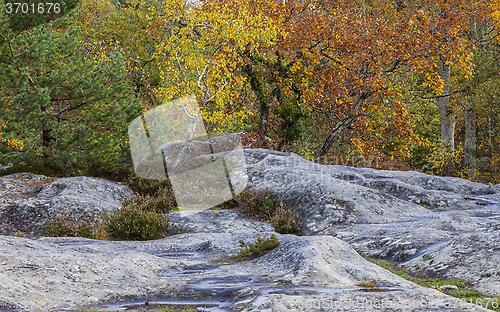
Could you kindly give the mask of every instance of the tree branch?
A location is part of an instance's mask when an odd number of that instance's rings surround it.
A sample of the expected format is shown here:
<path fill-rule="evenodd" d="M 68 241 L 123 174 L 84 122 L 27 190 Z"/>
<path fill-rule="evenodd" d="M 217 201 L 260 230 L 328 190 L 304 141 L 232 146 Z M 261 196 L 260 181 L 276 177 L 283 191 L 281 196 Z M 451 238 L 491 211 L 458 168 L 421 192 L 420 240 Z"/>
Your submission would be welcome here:
<path fill-rule="evenodd" d="M 12 154 L 21 153 L 26 153 L 30 152 L 38 141 L 40 140 L 41 136 L 38 136 L 38 137 L 33 143 L 31 147 L 27 150 L 26 151 L 20 150 L 15 151 L 5 154 L 5 156 Z"/>
<path fill-rule="evenodd" d="M 414 95 L 422 99 L 436 99 L 441 98 L 448 97 L 454 94 L 459 93 L 465 92 L 468 90 L 466 89 L 460 89 L 462 90 L 458 90 L 454 91 L 444 94 L 429 96 L 425 96 L 418 94 Z"/>

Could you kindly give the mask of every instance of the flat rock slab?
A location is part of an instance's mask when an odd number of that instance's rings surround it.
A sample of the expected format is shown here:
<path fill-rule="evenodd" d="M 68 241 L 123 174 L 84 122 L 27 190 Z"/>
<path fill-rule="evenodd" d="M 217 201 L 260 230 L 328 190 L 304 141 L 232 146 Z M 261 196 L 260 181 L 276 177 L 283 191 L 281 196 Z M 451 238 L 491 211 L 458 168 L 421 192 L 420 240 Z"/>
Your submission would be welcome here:
<path fill-rule="evenodd" d="M 0 234 L 9 234 L 16 231 L 20 231 L 33 235 L 39 235 L 39 231 L 48 220 L 52 220 L 63 214 L 74 222 L 93 221 L 101 217 L 105 213 L 122 208 L 121 201 L 133 195 L 132 191 L 127 187 L 116 182 L 97 178 L 81 177 L 59 178 L 51 178 L 41 175 L 36 175 L 29 173 L 19 173 L 0 177 Z"/>
<path fill-rule="evenodd" d="M 459 276 L 465 280 L 474 281 L 474 288 L 488 295 L 497 295 L 500 290 L 500 231 L 488 233 L 464 234 L 459 236 L 424 253 L 418 257 L 404 263 L 405 267 L 421 276 L 446 278 L 450 279 Z"/>
<path fill-rule="evenodd" d="M 105 309 L 143 306 L 147 301 L 151 306 L 156 302 L 171 303 L 188 302 L 219 307 L 219 311 L 324 311 L 327 304 L 337 304 L 335 311 L 367 311 L 366 304 L 385 304 L 383 311 L 401 311 L 401 307 L 410 307 L 406 311 L 440 311 L 448 307 L 450 311 L 488 311 L 480 307 L 468 304 L 435 290 L 421 287 L 403 279 L 363 259 L 347 243 L 329 236 L 300 237 L 269 232 L 259 234 L 262 238 L 275 234 L 281 242 L 279 246 L 260 257 L 250 261 L 237 262 L 224 260 L 220 262 L 211 260 L 238 253 L 240 239 L 249 242 L 256 241 L 257 234 L 215 234 L 205 233 L 176 235 L 161 240 L 142 242 L 101 241 L 77 238 L 48 238 L 32 239 L 4 236 L 0 236 L 0 309 L 15 311 L 77 311 L 81 309 Z M 357 286 L 363 282 L 373 283 L 374 287 Z"/>
<path fill-rule="evenodd" d="M 244 234 L 249 234 L 263 232 L 273 232 L 274 228 L 271 224 L 246 218 L 236 211 L 224 209 L 225 210 L 207 210 L 198 212 L 194 211 L 175 211 L 167 214 L 167 216 L 170 220 L 170 224 L 178 229 L 186 232 L 201 233 L 221 233 Z"/>

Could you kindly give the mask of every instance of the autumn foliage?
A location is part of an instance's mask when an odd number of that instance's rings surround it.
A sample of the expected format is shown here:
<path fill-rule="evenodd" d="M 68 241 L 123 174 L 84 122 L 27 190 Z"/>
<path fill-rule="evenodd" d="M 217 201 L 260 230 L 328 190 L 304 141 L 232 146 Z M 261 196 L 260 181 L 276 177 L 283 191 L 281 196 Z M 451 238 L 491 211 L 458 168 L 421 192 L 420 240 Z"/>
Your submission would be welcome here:
<path fill-rule="evenodd" d="M 294 152 L 317 162 L 330 162 L 333 154 L 364 156 L 396 161 L 412 157 L 416 146 L 431 148 L 432 140 L 423 136 L 416 112 L 421 115 L 429 100 L 438 105 L 442 128 L 441 144 L 454 136 L 459 102 L 471 101 L 474 77 L 477 77 L 478 50 L 484 48 L 484 38 L 494 38 L 500 24 L 500 5 L 498 0 L 348 0 L 328 1 L 212 0 L 189 2 L 183 0 L 145 1 L 82 0 L 75 13 L 76 26 L 79 30 L 79 54 L 85 61 L 96 60 L 102 66 L 109 66 L 118 55 L 122 58 L 128 87 L 127 93 L 142 105 L 143 112 L 171 100 L 191 94 L 196 96 L 206 128 L 212 132 L 246 132 L 247 144 Z M 494 25 L 486 37 L 478 35 L 485 25 Z"/>

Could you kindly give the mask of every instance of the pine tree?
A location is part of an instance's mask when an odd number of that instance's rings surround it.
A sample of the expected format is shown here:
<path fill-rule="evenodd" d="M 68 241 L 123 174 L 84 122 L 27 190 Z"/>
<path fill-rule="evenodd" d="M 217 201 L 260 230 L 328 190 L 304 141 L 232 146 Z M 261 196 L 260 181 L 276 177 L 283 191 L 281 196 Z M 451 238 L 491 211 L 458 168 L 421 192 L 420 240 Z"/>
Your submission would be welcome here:
<path fill-rule="evenodd" d="M 44 168 L 48 172 L 64 175 L 90 174 L 100 176 L 120 173 L 129 158 L 127 139 L 127 124 L 140 114 L 140 106 L 135 102 L 133 97 L 126 93 L 127 89 L 123 59 L 119 53 L 111 54 L 106 62 L 99 62 L 91 56 L 79 54 L 79 29 L 73 25 L 73 12 L 54 20 L 43 23 L 38 20 L 25 21 L 13 27 L 12 20 L 3 10 L 0 14 L 0 78 L 3 82 L 0 86 L 0 130 L 3 134 L 4 140 L 0 142 L 0 163 L 23 163 Z M 23 142 L 19 144 L 7 144 L 13 142 Z"/>

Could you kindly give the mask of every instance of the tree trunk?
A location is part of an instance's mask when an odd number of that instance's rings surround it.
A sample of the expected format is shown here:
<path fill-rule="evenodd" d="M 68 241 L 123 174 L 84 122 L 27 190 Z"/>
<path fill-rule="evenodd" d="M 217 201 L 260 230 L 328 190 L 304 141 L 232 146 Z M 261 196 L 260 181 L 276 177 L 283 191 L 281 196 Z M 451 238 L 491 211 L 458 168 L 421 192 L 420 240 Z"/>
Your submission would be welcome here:
<path fill-rule="evenodd" d="M 492 131 L 491 114 L 493 113 L 490 109 L 490 114 L 488 117 L 488 155 L 491 159 L 492 158 L 494 149 L 493 150 L 492 137 Z"/>
<path fill-rule="evenodd" d="M 322 143 L 316 154 L 316 163 L 323 164 L 324 158 L 330 149 L 333 144 L 339 137 L 343 131 L 357 119 L 357 116 L 349 116 L 342 120 L 332 129 L 330 131 L 325 138 Z"/>
<path fill-rule="evenodd" d="M 269 111 L 271 103 L 274 97 L 278 91 L 278 87 L 274 88 L 269 97 L 264 90 L 261 81 L 259 80 L 251 62 L 250 62 L 243 67 L 243 72 L 246 74 L 248 82 L 249 82 L 252 90 L 258 99 L 259 101 L 260 107 L 258 124 L 259 128 L 259 139 L 263 142 L 265 142 L 265 138 L 267 134 L 267 127 L 269 116 Z"/>
<path fill-rule="evenodd" d="M 363 91 L 359 96 L 356 101 L 351 108 L 348 116 L 339 121 L 333 129 L 331 129 L 323 141 L 315 156 L 315 161 L 318 163 L 322 163 L 326 155 L 335 141 L 337 140 L 343 131 L 356 121 L 359 116 L 357 112 L 359 108 L 364 102 L 368 98 L 373 94 L 373 91 L 369 90 L 367 91 Z"/>
<path fill-rule="evenodd" d="M 439 62 L 439 74 L 441 78 L 444 83 L 444 87 L 442 93 L 443 96 L 437 98 L 437 104 L 439 109 L 441 120 L 441 148 L 445 149 L 449 152 L 454 151 L 454 142 L 455 118 L 455 114 L 451 106 L 450 101 L 450 67 L 448 63 L 447 65 L 445 59 L 441 58 Z"/>
<path fill-rule="evenodd" d="M 464 145 L 466 153 L 465 161 L 471 168 L 471 172 L 469 173 L 469 177 L 472 178 L 476 175 L 476 113 L 475 109 L 471 103 L 470 104 L 467 97 L 466 99 L 466 104 L 465 127 L 465 141 Z"/>

